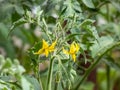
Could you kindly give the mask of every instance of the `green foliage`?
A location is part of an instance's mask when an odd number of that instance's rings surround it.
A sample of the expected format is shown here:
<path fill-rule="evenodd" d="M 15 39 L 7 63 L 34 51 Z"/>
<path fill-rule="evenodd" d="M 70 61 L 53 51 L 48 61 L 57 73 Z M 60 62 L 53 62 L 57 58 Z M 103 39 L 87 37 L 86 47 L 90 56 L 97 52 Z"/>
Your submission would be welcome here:
<path fill-rule="evenodd" d="M 90 8 L 95 8 L 95 7 L 92 0 L 86 1 L 88 0 L 82 0 L 85 5 Z"/>
<path fill-rule="evenodd" d="M 28 75 L 26 76 L 22 74 L 25 72 L 25 68 L 24 70 L 23 66 L 20 65 L 17 59 L 13 60 L 12 60 L 9 58 L 6 59 L 2 56 L 0 56 L 0 90 L 17 90 L 15 89 L 20 90 L 27 90 L 25 89 L 30 90 L 40 90 L 40 87 L 38 81 L 32 76 L 28 76 Z"/>
<path fill-rule="evenodd" d="M 115 87 L 115 83 L 117 78 L 119 78 L 119 73 L 117 73 L 120 69 L 120 60 L 119 62 L 120 56 L 120 23 L 120 10 L 119 6 L 120 0 L 64 0 L 66 1 L 60 0 L 17 0 L 19 1 L 13 0 L 1 0 L 0 3 L 1 8 L 0 11 L 0 55 L 0 72 L 0 90 L 80 90 L 93 90 L 94 86 L 96 86 L 95 82 L 90 82 L 85 79 L 90 75 L 90 74 L 95 67 L 97 71 L 94 75 L 98 74 L 96 79 L 98 84 L 97 84 L 99 88 L 105 90 L 109 90 Z M 77 43 L 81 48 L 75 54 L 76 47 L 72 48 L 72 42 Z M 113 80 L 110 84 L 111 78 L 113 75 L 115 71 L 115 80 Z M 62 51 L 64 47 L 66 51 L 71 51 L 66 54 Z M 73 55 L 75 55 L 76 62 L 73 61 Z M 48 45 L 43 43 L 43 39 L 45 40 Z M 46 53 L 49 53 L 48 57 L 45 56 Z M 56 40 L 55 46 L 52 44 Z M 35 54 L 37 51 L 40 55 Z M 43 47 L 46 49 L 41 51 Z M 101 66 L 102 68 L 100 72 Z M 109 68 L 108 70 L 105 68 Z M 110 68 L 114 68 L 114 70 Z M 10 58 L 3 58 L 8 57 Z M 97 70 L 96 65 L 98 68 Z"/>

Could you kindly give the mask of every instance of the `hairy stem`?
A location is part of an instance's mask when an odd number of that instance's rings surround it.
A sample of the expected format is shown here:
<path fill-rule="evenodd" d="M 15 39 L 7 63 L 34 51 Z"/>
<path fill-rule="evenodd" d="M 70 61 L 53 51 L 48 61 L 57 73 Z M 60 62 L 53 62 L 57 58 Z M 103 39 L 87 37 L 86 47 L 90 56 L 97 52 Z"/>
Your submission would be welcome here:
<path fill-rule="evenodd" d="M 107 82 L 107 90 L 110 90 L 110 68 L 107 64 L 106 70 Z M 107 17 L 108 24 L 110 21 L 110 17 L 109 6 L 110 5 L 106 4 Z"/>
<path fill-rule="evenodd" d="M 45 90 L 51 90 L 52 77 L 53 68 L 54 58 L 55 57 L 51 58 L 50 63 L 50 65 L 48 75 L 47 79 L 46 88 Z"/>

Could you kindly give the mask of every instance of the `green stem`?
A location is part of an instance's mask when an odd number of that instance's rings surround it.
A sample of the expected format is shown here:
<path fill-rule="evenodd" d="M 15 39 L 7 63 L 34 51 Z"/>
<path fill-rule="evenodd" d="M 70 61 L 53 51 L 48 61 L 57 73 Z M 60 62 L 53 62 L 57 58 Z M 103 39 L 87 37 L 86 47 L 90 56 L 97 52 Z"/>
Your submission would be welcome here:
<path fill-rule="evenodd" d="M 42 27 L 40 24 L 36 23 L 46 35 L 48 39 L 52 42 L 52 38 L 51 40 L 50 36 L 48 32 L 48 28 L 44 19 L 43 17 L 42 22 L 43 20 L 44 24 Z"/>
<path fill-rule="evenodd" d="M 40 85 L 41 90 L 43 90 L 42 82 L 41 81 L 40 76 L 40 72 L 39 65 L 38 65 L 34 67 L 34 70 L 35 76 L 37 79 Z"/>
<path fill-rule="evenodd" d="M 40 73 L 38 73 L 38 82 L 39 80 L 41 90 L 43 90 L 42 82 L 40 77 Z"/>
<path fill-rule="evenodd" d="M 79 90 L 80 85 L 81 85 L 86 78 L 95 67 L 99 62 L 104 55 L 113 48 L 119 45 L 120 45 L 120 42 L 117 42 L 113 44 L 109 47 L 108 46 L 108 50 L 107 48 L 103 53 L 99 54 L 98 58 L 96 60 L 93 64 L 92 66 L 91 64 L 91 66 L 86 72 L 82 79 L 82 81 L 81 79 L 78 83 L 72 90 Z"/>
<path fill-rule="evenodd" d="M 107 90 L 110 90 L 110 68 L 107 64 L 106 70 L 107 82 Z"/>
<path fill-rule="evenodd" d="M 110 90 L 110 68 L 107 64 L 106 70 L 107 82 L 107 90 Z M 110 21 L 110 15 L 109 8 L 109 4 L 106 4 L 107 17 L 108 24 Z"/>
<path fill-rule="evenodd" d="M 58 88 L 58 82 L 55 82 L 55 86 L 54 90 L 57 90 Z"/>
<path fill-rule="evenodd" d="M 97 8 L 101 8 L 103 6 L 108 3 L 111 3 L 108 1 L 104 1 L 100 3 L 97 7 Z"/>
<path fill-rule="evenodd" d="M 110 21 L 110 15 L 109 8 L 109 4 L 107 4 L 106 6 L 107 16 L 107 20 L 109 24 Z"/>
<path fill-rule="evenodd" d="M 55 57 L 51 58 L 50 63 L 50 65 L 48 75 L 47 79 L 46 88 L 45 90 L 51 90 L 52 77 L 53 68 L 54 58 Z"/>
<path fill-rule="evenodd" d="M 74 90 L 78 90 L 80 86 L 89 74 L 97 64 L 99 61 L 100 60 L 96 60 L 96 61 L 87 71 L 80 82 L 78 83 L 74 89 Z"/>

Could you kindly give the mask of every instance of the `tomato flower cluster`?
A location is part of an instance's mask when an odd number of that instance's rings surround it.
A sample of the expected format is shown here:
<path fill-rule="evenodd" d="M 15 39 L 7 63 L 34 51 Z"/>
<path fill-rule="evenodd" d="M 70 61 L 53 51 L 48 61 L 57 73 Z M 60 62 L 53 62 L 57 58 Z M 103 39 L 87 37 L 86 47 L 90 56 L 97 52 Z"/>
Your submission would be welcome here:
<path fill-rule="evenodd" d="M 49 53 L 53 52 L 55 50 L 56 42 L 58 41 L 54 41 L 50 46 L 44 39 L 43 39 L 42 43 L 43 41 L 42 48 L 38 50 L 38 52 L 33 53 L 36 54 L 43 54 L 47 57 L 48 57 Z M 76 59 L 76 53 L 79 51 L 80 47 L 78 43 L 73 42 L 70 46 L 70 47 L 69 51 L 64 49 L 64 46 L 63 49 L 63 53 L 69 55 L 71 55 L 72 58 L 75 63 Z"/>

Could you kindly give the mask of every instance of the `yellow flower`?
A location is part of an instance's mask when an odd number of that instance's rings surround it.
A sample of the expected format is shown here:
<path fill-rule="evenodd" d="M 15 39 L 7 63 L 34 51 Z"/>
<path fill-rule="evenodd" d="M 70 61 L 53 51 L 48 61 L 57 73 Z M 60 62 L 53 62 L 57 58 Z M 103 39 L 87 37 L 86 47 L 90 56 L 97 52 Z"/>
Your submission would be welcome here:
<path fill-rule="evenodd" d="M 68 51 L 63 48 L 63 52 L 66 54 L 67 54 L 71 55 L 75 63 L 76 59 L 76 54 L 79 50 L 80 47 L 77 43 L 73 42 L 70 46 L 70 50 Z"/>
<path fill-rule="evenodd" d="M 47 58 L 48 56 L 48 54 L 53 51 L 55 50 L 56 41 L 54 42 L 49 46 L 47 42 L 43 39 L 43 41 L 42 48 L 38 50 L 38 52 L 33 53 L 36 54 L 45 54 L 46 56 Z"/>

